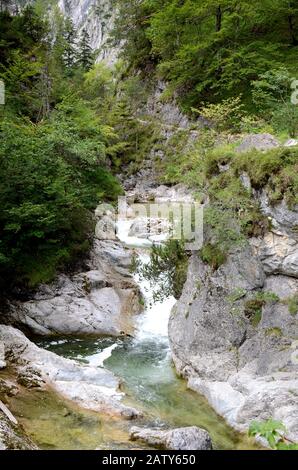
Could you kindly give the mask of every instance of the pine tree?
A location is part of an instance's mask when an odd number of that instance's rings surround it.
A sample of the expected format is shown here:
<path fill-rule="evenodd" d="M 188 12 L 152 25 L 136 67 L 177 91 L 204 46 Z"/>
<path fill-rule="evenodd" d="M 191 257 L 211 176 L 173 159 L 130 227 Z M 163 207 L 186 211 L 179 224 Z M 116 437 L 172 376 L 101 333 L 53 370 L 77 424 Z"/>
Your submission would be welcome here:
<path fill-rule="evenodd" d="M 67 18 L 65 22 L 64 29 L 62 33 L 63 41 L 63 48 L 62 59 L 65 66 L 68 72 L 71 72 L 76 63 L 77 59 L 76 37 L 77 37 L 75 28 L 73 23 L 71 19 Z"/>
<path fill-rule="evenodd" d="M 94 56 L 90 43 L 90 38 L 88 33 L 85 27 L 82 31 L 79 46 L 78 61 L 79 65 L 81 65 L 83 69 L 87 71 L 90 69 L 94 62 Z"/>

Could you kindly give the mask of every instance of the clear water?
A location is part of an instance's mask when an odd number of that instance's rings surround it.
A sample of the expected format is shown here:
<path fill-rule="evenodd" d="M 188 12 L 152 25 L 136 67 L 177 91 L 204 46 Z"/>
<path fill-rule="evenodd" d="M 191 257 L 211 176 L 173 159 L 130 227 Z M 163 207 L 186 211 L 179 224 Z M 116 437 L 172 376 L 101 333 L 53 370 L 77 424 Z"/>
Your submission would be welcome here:
<path fill-rule="evenodd" d="M 44 404 L 31 396 L 27 398 L 27 405 L 22 404 L 22 409 L 27 409 L 28 418 L 23 419 L 24 424 L 34 439 L 44 448 L 55 448 L 66 449 L 70 448 L 85 449 L 95 448 L 110 449 L 136 448 L 129 440 L 129 427 L 136 424 L 141 426 L 178 427 L 196 425 L 205 429 L 211 434 L 215 449 L 253 449 L 253 444 L 246 437 L 234 432 L 212 409 L 204 398 L 186 388 L 186 382 L 178 378 L 172 364 L 167 329 L 170 312 L 175 300 L 171 297 L 160 303 L 153 303 L 151 297 L 151 287 L 147 282 L 136 277 L 145 301 L 145 311 L 136 318 L 136 329 L 134 338 L 118 339 L 113 338 L 95 339 L 80 339 L 36 340 L 38 345 L 59 355 L 99 367 L 103 366 L 115 373 L 123 382 L 122 388 L 126 395 L 125 402 L 143 412 L 144 417 L 133 423 L 125 422 L 118 419 L 106 421 L 98 414 L 74 410 L 73 405 L 67 405 L 56 398 L 48 397 Z M 119 226 L 118 236 L 125 244 L 143 249 L 138 253 L 143 264 L 148 260 L 149 254 L 144 249 L 144 239 L 138 245 L 138 239 L 127 236 L 131 224 L 124 222 Z"/>

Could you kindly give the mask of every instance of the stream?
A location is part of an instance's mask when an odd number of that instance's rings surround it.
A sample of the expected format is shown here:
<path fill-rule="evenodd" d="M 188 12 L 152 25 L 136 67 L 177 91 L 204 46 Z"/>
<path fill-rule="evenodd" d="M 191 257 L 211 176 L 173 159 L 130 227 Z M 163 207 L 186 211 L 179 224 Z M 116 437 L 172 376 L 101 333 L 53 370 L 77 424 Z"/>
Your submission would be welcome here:
<path fill-rule="evenodd" d="M 98 367 L 103 366 L 122 379 L 122 390 L 125 394 L 124 402 L 142 411 L 144 416 L 133 422 L 110 418 L 104 418 L 95 413 L 76 408 L 74 405 L 49 394 L 45 396 L 37 392 L 30 392 L 22 399 L 21 411 L 17 414 L 25 428 L 42 449 L 139 449 L 143 446 L 129 441 L 129 428 L 133 425 L 152 427 L 180 427 L 196 425 L 209 431 L 215 449 L 251 449 L 255 447 L 248 438 L 235 432 L 216 414 L 203 397 L 187 389 L 186 382 L 177 376 L 171 361 L 171 355 L 167 331 L 170 312 L 175 302 L 174 298 L 168 298 L 162 302 L 153 302 L 150 284 L 135 275 L 143 296 L 145 305 L 143 313 L 136 317 L 135 337 L 119 339 L 112 338 L 90 339 L 39 339 L 35 341 L 38 345 L 59 355 Z M 132 222 L 123 221 L 118 224 L 118 237 L 125 245 L 136 249 L 141 263 L 149 262 L 150 241 L 127 236 Z"/>

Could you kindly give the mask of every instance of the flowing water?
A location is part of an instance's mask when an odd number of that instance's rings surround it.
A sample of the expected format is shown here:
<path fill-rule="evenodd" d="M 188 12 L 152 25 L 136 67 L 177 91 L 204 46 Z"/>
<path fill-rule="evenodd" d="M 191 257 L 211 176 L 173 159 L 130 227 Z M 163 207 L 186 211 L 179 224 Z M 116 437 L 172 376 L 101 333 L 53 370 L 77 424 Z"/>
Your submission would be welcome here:
<path fill-rule="evenodd" d="M 236 433 L 213 411 L 204 398 L 186 388 L 186 382 L 177 377 L 171 361 L 169 342 L 167 334 L 169 315 L 175 302 L 174 298 L 169 298 L 162 302 L 152 303 L 152 290 L 150 284 L 136 276 L 136 280 L 140 286 L 145 302 L 144 312 L 136 318 L 136 330 L 133 338 L 119 339 L 111 338 L 95 339 L 78 339 L 40 340 L 39 345 L 60 355 L 99 367 L 105 366 L 123 380 L 123 390 L 126 395 L 125 402 L 144 412 L 144 418 L 136 423 L 143 426 L 176 427 L 195 425 L 202 427 L 210 432 L 215 448 L 222 449 L 245 449 L 253 447 L 247 438 Z M 50 445 L 40 444 L 45 447 L 62 448 L 84 448 L 121 449 L 133 447 L 129 440 L 128 433 L 131 423 L 115 421 L 100 421 L 96 413 L 83 413 L 64 411 L 67 417 L 63 418 L 63 404 L 62 409 L 56 418 L 56 436 L 61 435 L 60 442 L 58 436 L 55 442 Z M 118 237 L 125 244 L 138 249 L 140 261 L 145 264 L 149 258 L 148 248 L 151 242 L 128 236 L 131 222 L 124 221 L 118 225 Z M 36 415 L 35 420 L 37 429 L 41 422 Z M 77 433 L 73 436 L 71 432 L 73 427 Z M 67 423 L 67 433 L 63 432 Z M 49 422 L 47 429 L 52 429 Z M 61 424 L 61 430 L 57 424 Z M 39 442 L 43 441 L 39 436 Z"/>

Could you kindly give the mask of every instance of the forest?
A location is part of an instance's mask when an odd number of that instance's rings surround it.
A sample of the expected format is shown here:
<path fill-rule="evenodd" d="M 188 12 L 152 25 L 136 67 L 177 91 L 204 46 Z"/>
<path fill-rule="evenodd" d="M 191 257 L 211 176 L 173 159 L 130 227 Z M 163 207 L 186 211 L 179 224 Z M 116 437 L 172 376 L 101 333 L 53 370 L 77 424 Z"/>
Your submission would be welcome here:
<path fill-rule="evenodd" d="M 200 116 L 216 124 L 217 131 L 241 132 L 268 129 L 276 134 L 295 136 L 298 129 L 298 108 L 290 102 L 292 80 L 297 76 L 298 30 L 298 6 L 296 1 L 276 0 L 253 1 L 177 0 L 112 0 L 118 11 L 111 41 L 115 45 L 123 44 L 120 61 L 113 71 L 102 63 L 95 64 L 96 51 L 92 51 L 87 30 L 77 32 L 70 18 L 64 18 L 55 7 L 50 23 L 45 18 L 44 1 L 15 12 L 9 6 L 10 2 L 1 1 L 0 26 L 1 58 L 0 77 L 5 84 L 6 105 L 0 107 L 1 121 L 0 166 L 2 181 L 0 192 L 1 214 L 0 271 L 4 286 L 24 284 L 33 286 L 51 279 L 57 270 L 70 268 L 88 249 L 93 228 L 90 215 L 99 200 L 115 200 L 122 190 L 115 176 L 118 169 L 133 159 L 135 140 L 139 139 L 138 160 L 142 159 L 152 142 L 148 136 L 151 132 L 140 128 L 135 118 L 138 105 L 144 98 L 145 90 L 158 78 L 168 83 L 163 95 L 164 103 L 175 98 L 183 111 L 194 117 Z M 177 155 L 173 155 L 167 170 L 170 181 L 176 169 Z"/>

